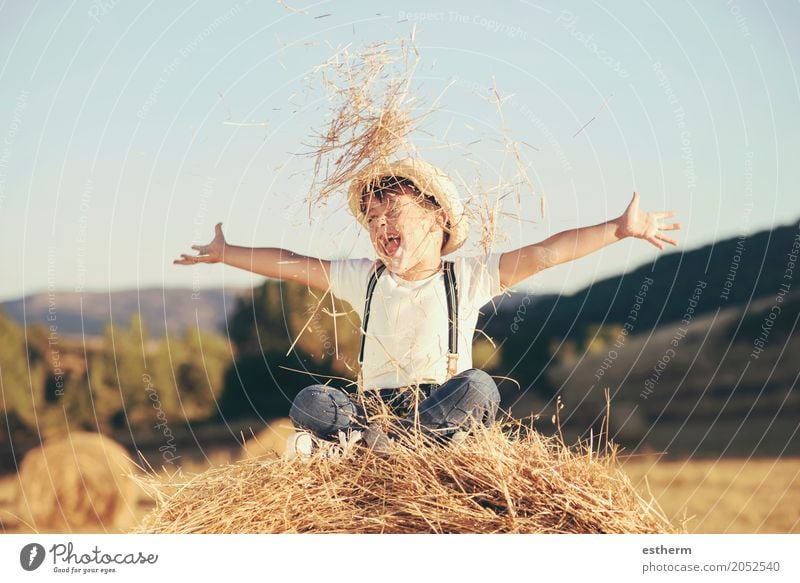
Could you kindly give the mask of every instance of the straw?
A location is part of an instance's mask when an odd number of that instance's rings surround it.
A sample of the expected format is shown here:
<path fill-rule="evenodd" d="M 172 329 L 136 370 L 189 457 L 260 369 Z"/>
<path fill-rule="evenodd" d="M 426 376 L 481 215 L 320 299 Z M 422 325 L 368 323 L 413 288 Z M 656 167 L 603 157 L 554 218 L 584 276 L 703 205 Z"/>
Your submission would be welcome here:
<path fill-rule="evenodd" d="M 642 498 L 619 467 L 613 446 L 605 453 L 582 446 L 567 448 L 557 438 L 546 437 L 521 425 L 479 429 L 460 444 L 438 444 L 419 436 L 395 442 L 388 455 L 380 456 L 357 444 L 346 456 L 324 457 L 325 449 L 305 460 L 260 459 L 243 461 L 193 476 L 178 475 L 165 480 L 151 474 L 145 486 L 161 502 L 144 520 L 139 531 L 153 533 L 657 533 L 679 532 L 682 527 L 671 525 L 652 500 Z"/>

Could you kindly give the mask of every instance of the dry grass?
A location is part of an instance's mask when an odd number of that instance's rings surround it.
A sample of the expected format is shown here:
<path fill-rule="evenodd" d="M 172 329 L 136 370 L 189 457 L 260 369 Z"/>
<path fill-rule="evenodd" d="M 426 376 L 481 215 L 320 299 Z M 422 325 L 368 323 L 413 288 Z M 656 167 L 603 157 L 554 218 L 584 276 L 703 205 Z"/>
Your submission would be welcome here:
<path fill-rule="evenodd" d="M 318 133 L 309 155 L 315 159 L 314 178 L 311 189 L 310 203 L 324 203 L 330 195 L 345 189 L 360 170 L 377 161 L 388 161 L 402 152 L 410 155 L 412 147 L 408 139 L 423 116 L 415 118 L 411 115 L 416 103 L 409 90 L 418 59 L 412 33 L 412 38 L 395 43 L 375 43 L 360 52 L 352 52 L 346 47 L 336 51 L 332 58 L 315 68 L 315 73 L 320 75 L 331 105 L 331 119 L 326 130 Z"/>
<path fill-rule="evenodd" d="M 655 457 L 649 458 L 634 457 L 623 462 L 622 467 L 636 488 L 644 494 L 652 492 L 666 516 L 678 523 L 685 517 L 687 531 L 694 533 L 800 533 L 800 458 L 772 459 L 726 459 L 715 462 L 711 460 L 657 461 Z M 16 533 L 35 532 L 33 528 L 21 522 L 16 512 L 19 497 L 18 476 L 12 475 L 0 480 L 0 532 Z M 142 499 L 137 511 L 139 520 L 152 519 L 153 501 Z M 190 471 L 198 473 L 206 471 L 209 465 L 193 464 Z M 84 532 L 103 532 L 102 528 L 89 528 Z M 166 484 L 158 487 L 164 492 L 167 488 Z M 181 483 L 180 478 L 172 484 Z"/>
<path fill-rule="evenodd" d="M 521 152 L 521 145 L 525 145 L 535 150 L 539 150 L 524 142 L 513 139 L 505 119 L 504 102 L 510 97 L 504 97 L 493 78 L 491 89 L 486 99 L 495 106 L 499 125 L 498 135 L 491 141 L 498 143 L 504 154 L 502 161 L 496 170 L 497 174 L 495 184 L 483 184 L 479 181 L 474 189 L 465 188 L 470 195 L 467 207 L 479 219 L 478 223 L 481 228 L 480 245 L 487 254 L 498 244 L 508 242 L 508 236 L 498 230 L 498 221 L 501 215 L 509 216 L 522 223 L 535 223 L 535 220 L 525 219 L 522 209 L 524 199 L 535 197 L 535 189 L 533 181 L 530 176 L 531 164 Z M 507 198 L 514 198 L 516 213 L 503 212 L 503 201 Z M 541 194 L 539 208 L 541 220 L 545 219 L 545 197 Z"/>
<path fill-rule="evenodd" d="M 657 533 L 678 531 L 661 515 L 654 503 L 643 500 L 617 466 L 612 449 L 605 457 L 587 450 L 576 451 L 562 446 L 556 440 L 517 428 L 511 438 L 498 427 L 480 431 L 460 444 L 444 446 L 428 442 L 396 443 L 390 456 L 380 457 L 358 446 L 343 457 L 315 456 L 308 460 L 254 459 L 210 470 L 195 476 L 176 475 L 166 481 L 153 476 L 144 484 L 156 499 L 156 508 L 145 518 L 139 531 L 153 533 Z"/>
<path fill-rule="evenodd" d="M 414 95 L 412 83 L 419 61 L 413 30 L 410 36 L 393 41 L 372 44 L 361 50 L 351 50 L 349 45 L 335 51 L 332 57 L 314 69 L 313 74 L 320 77 L 330 104 L 330 120 L 322 131 L 315 132 L 307 154 L 314 159 L 313 178 L 308 199 L 309 205 L 324 205 L 332 194 L 345 191 L 353 179 L 367 166 L 376 162 L 386 162 L 406 156 L 417 157 L 419 152 L 411 141 L 411 134 L 421 129 L 422 121 L 436 110 L 449 85 L 441 93 L 430 106 L 423 108 Z M 512 139 L 503 110 L 504 103 L 510 96 L 502 96 L 493 79 L 490 94 L 480 97 L 492 103 L 496 108 L 499 131 L 486 144 L 493 149 L 498 146 L 503 154 L 501 165 L 494 169 L 496 176 L 489 185 L 481 179 L 469 182 L 456 172 L 457 182 L 466 195 L 464 202 L 468 216 L 481 220 L 480 246 L 485 250 L 492 249 L 498 240 L 497 220 L 500 214 L 518 218 L 521 222 L 536 222 L 523 219 L 521 208 L 524 199 L 535 196 L 535 189 L 530 175 L 531 164 L 521 152 L 522 145 L 539 150 L 529 144 Z M 447 130 L 436 147 L 462 150 L 468 161 L 480 167 L 476 160 L 480 158 L 469 149 L 470 144 L 485 142 L 482 137 L 466 145 L 447 142 Z M 516 198 L 517 214 L 501 211 L 503 201 L 510 197 Z M 539 207 L 542 220 L 545 213 L 545 200 L 542 194 Z"/>
<path fill-rule="evenodd" d="M 632 458 L 624 462 L 623 468 L 638 488 L 645 492 L 647 486 L 663 508 L 666 515 L 675 519 L 685 518 L 688 531 L 694 533 L 800 533 L 800 458 L 774 459 L 738 459 L 666 461 L 643 458 Z"/>
<path fill-rule="evenodd" d="M 62 532 L 92 530 L 125 530 L 133 524 L 136 502 L 140 492 L 137 483 L 129 477 L 135 470 L 135 466 L 121 446 L 109 439 L 94 433 L 74 432 L 65 437 L 46 441 L 42 446 L 27 453 L 22 462 L 18 474 L 17 513 L 20 521 L 35 531 L 55 531 Z"/>

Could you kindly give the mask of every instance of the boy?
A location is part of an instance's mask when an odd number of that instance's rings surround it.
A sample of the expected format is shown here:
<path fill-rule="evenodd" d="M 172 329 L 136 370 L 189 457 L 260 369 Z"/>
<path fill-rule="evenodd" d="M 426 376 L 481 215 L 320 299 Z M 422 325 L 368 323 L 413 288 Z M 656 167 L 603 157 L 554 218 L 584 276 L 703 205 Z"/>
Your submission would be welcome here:
<path fill-rule="evenodd" d="M 681 228 L 677 223 L 661 225 L 659 220 L 673 216 L 673 212 L 648 213 L 640 210 L 637 192 L 621 217 L 593 226 L 564 231 L 541 242 L 507 252 L 442 260 L 462 246 L 469 233 L 466 215 L 453 182 L 440 170 L 419 159 L 372 163 L 354 178 L 348 192 L 348 207 L 369 234 L 378 259 L 321 260 L 274 248 L 254 249 L 227 245 L 219 223 L 212 243 L 193 247 L 200 255 L 183 255 L 173 263 L 184 265 L 221 262 L 269 277 L 298 281 L 313 288 L 328 292 L 349 303 L 361 318 L 362 340 L 360 355 L 359 392 L 380 397 L 397 414 L 403 416 L 402 426 L 415 425 L 430 435 L 454 439 L 473 423 L 492 424 L 500 399 L 496 384 L 485 372 L 472 367 L 471 349 L 479 308 L 514 285 L 551 266 L 576 259 L 629 236 L 643 238 L 663 251 L 665 242 L 675 246 L 678 242 L 661 232 Z M 314 442 L 308 432 L 320 439 L 329 441 L 352 434 L 378 452 L 386 449 L 390 440 L 378 426 L 369 424 L 365 410 L 341 390 L 323 385 L 309 385 L 298 394 L 291 407 L 290 418 L 302 430 L 289 444 L 294 451 L 308 453 Z"/>

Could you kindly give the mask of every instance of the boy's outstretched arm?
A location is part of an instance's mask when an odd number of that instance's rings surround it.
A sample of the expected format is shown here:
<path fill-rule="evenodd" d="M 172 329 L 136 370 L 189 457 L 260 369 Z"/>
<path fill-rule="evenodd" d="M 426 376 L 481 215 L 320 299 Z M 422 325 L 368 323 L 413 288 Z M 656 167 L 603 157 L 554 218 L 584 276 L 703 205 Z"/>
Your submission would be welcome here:
<path fill-rule="evenodd" d="M 222 263 L 268 277 L 298 282 L 318 290 L 327 291 L 329 287 L 330 261 L 304 256 L 281 248 L 255 248 L 236 246 L 227 244 L 222 229 L 222 223 L 218 223 L 215 228 L 215 238 L 207 245 L 193 245 L 192 249 L 198 251 L 198 255 L 181 254 L 181 258 L 173 261 L 176 265 L 190 265 L 198 263 Z"/>
<path fill-rule="evenodd" d="M 639 194 L 634 192 L 632 201 L 620 217 L 601 224 L 564 231 L 556 234 L 541 242 L 502 254 L 500 262 L 500 279 L 502 287 L 510 287 L 544 269 L 582 257 L 624 238 L 633 237 L 644 239 L 660 249 L 664 250 L 664 243 L 678 245 L 676 240 L 661 232 L 680 229 L 680 223 L 661 224 L 661 220 L 675 216 L 674 211 L 648 212 L 639 209 Z"/>

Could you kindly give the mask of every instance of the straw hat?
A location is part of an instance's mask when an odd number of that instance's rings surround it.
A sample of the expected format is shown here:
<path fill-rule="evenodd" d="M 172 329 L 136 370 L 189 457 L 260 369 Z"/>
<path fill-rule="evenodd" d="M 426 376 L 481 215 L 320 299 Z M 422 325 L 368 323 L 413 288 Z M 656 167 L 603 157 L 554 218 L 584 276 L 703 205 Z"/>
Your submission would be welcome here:
<path fill-rule="evenodd" d="M 365 187 L 381 178 L 389 176 L 409 179 L 424 194 L 433 197 L 446 213 L 448 218 L 449 239 L 442 249 L 442 255 L 446 255 L 455 251 L 462 246 L 468 237 L 469 229 L 468 219 L 456 188 L 448 176 L 434 166 L 420 159 L 406 158 L 395 162 L 375 162 L 357 174 L 351 183 L 348 193 L 348 202 L 351 212 L 364 227 L 368 228 L 366 218 L 361 209 L 361 200 Z"/>

